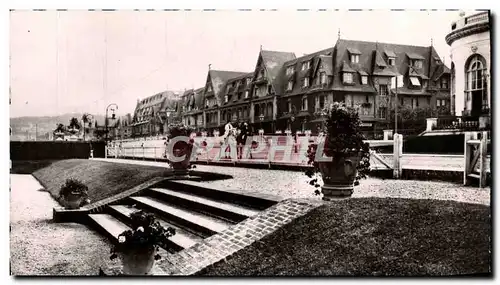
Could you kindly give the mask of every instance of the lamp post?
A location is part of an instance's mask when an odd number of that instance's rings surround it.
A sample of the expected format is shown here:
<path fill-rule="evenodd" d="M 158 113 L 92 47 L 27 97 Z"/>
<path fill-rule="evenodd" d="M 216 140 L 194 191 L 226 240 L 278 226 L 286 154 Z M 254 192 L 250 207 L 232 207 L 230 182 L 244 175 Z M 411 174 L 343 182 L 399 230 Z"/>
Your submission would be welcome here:
<path fill-rule="evenodd" d="M 263 130 L 264 130 L 262 127 L 262 123 L 264 120 L 264 114 L 260 114 L 259 117 L 260 125 L 260 129 Z"/>
<path fill-rule="evenodd" d="M 108 110 L 111 106 L 115 106 L 117 111 L 118 109 L 118 105 L 114 103 L 110 103 L 106 108 L 105 123 L 105 141 L 107 146 L 108 138 Z M 113 111 L 112 118 L 113 119 L 115 119 L 115 112 L 114 114 L 115 109 L 110 109 Z"/>

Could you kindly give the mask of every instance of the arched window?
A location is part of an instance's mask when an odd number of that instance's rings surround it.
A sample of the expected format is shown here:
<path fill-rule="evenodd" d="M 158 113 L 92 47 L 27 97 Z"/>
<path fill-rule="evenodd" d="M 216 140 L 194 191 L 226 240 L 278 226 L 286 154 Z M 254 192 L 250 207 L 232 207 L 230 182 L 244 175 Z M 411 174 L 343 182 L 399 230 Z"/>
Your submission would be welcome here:
<path fill-rule="evenodd" d="M 467 101 L 471 100 L 473 93 L 481 92 L 483 104 L 484 106 L 487 100 L 486 84 L 485 75 L 487 71 L 485 61 L 483 57 L 479 55 L 474 55 L 469 59 L 465 69 L 466 74 L 465 87 L 466 99 Z"/>

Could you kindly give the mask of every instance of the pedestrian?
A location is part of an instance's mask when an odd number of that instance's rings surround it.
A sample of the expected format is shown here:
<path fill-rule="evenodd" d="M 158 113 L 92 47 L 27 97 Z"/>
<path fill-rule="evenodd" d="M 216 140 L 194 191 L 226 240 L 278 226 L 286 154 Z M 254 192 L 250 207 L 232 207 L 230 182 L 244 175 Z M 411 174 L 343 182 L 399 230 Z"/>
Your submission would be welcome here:
<path fill-rule="evenodd" d="M 246 142 L 248 135 L 248 125 L 246 122 L 242 122 L 239 127 L 239 131 L 237 139 L 237 142 L 238 146 L 237 151 L 238 159 L 242 159 L 243 158 L 242 151 L 243 153 L 243 148 Z"/>

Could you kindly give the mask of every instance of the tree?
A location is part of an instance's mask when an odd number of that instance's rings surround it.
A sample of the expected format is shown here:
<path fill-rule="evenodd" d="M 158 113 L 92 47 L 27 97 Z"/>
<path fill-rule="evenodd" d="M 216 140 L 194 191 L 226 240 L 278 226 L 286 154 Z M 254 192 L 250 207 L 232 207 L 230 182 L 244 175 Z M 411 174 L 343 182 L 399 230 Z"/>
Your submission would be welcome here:
<path fill-rule="evenodd" d="M 63 124 L 60 123 L 56 125 L 56 130 L 55 128 L 54 133 L 56 133 L 65 132 L 65 128 Z"/>
<path fill-rule="evenodd" d="M 69 128 L 72 129 L 78 129 L 79 131 L 80 127 L 81 127 L 79 122 L 77 118 L 74 117 L 70 119 L 70 121 Z"/>

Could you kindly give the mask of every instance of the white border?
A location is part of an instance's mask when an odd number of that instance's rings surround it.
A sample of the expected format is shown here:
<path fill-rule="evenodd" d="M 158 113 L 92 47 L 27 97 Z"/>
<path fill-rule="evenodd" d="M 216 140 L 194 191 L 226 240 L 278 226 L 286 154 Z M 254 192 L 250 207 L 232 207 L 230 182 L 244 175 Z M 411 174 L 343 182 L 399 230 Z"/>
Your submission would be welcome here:
<path fill-rule="evenodd" d="M 178 1 L 143 0 L 135 2 L 129 1 L 109 1 L 97 0 L 77 1 L 51 0 L 53 1 L 19 0 L 17 1 L 2 1 L 0 5 L 2 6 L 0 19 L 2 23 L 1 35 L 3 40 L 1 62 L 2 71 L 1 89 L 4 93 L 8 93 L 9 77 L 8 60 L 9 50 L 8 46 L 9 40 L 9 9 L 54 9 L 58 8 L 75 9 L 102 8 L 127 9 L 162 9 L 167 6 L 171 9 L 201 9 L 205 8 L 210 9 L 289 9 L 306 8 L 311 10 L 336 8 L 341 9 L 386 9 L 390 8 L 419 9 L 423 7 L 430 7 L 434 9 L 475 9 L 482 8 L 491 9 L 495 12 L 498 1 L 484 0 L 466 1 L 438 1 L 434 0 L 408 1 L 342 1 L 337 3 L 323 0 L 291 1 L 258 0 L 246 1 L 223 0 L 217 1 L 190 0 Z M 3 271 L 2 278 L 9 282 L 16 281 L 9 276 L 9 237 L 7 229 L 9 224 L 9 206 L 10 198 L 7 191 L 7 185 L 9 185 L 9 159 L 1 160 L 1 181 L 3 186 L 2 209 L 6 209 L 1 218 L 2 223 L 0 227 L 3 231 L 2 239 L 3 243 L 3 258 L 0 267 Z M 2 117 L 0 121 L 0 134 L 4 134 L 6 138 L 1 140 L 1 148 L 4 154 L 9 158 L 7 130 L 9 126 L 7 96 L 2 96 L 3 100 L 1 105 Z M 380 280 L 366 279 L 355 279 L 381 283 L 392 282 L 401 282 L 401 279 L 384 279 Z M 201 281 L 217 283 L 222 282 L 232 282 L 236 280 L 226 279 L 222 280 L 190 279 L 188 281 Z M 278 279 L 270 279 L 274 282 L 308 282 L 303 279 L 288 280 Z M 315 282 L 346 282 L 343 280 L 320 279 Z M 147 282 L 168 282 L 168 280 L 154 279 Z M 243 282 L 265 281 L 261 279 L 250 280 L 247 279 Z M 479 281 L 466 279 L 464 282 L 472 283 Z M 75 282 L 88 282 L 87 279 L 80 279 Z M 184 282 L 187 280 L 177 279 L 174 282 Z M 498 75 L 495 62 L 495 73 L 498 80 Z M 105 283 L 117 281 L 105 279 Z M 135 279 L 131 282 L 138 283 L 142 281 Z M 497 53 L 497 45 L 495 45 L 495 60 Z M 42 280 L 51 282 L 56 280 L 46 280 Z M 494 264 L 499 264 L 496 259 Z M 498 274 L 498 270 L 492 271 Z M 429 280 L 421 280 L 427 283 Z M 429 282 L 436 282 L 436 279 Z"/>

